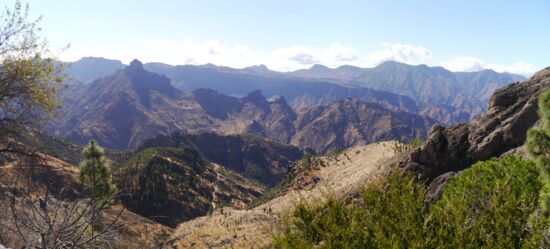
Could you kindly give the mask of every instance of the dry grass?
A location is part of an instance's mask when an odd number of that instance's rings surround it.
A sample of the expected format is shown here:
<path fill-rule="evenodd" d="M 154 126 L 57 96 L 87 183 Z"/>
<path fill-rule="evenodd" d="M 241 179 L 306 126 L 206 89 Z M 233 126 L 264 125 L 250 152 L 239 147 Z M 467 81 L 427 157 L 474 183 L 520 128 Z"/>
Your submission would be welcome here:
<path fill-rule="evenodd" d="M 323 157 L 326 167 L 322 167 L 314 173 L 320 180 L 312 186 L 308 186 L 303 189 L 295 189 L 262 205 L 250 210 L 240 210 L 230 209 L 218 210 L 213 214 L 182 223 L 176 230 L 169 241 L 170 245 L 176 248 L 264 248 L 269 247 L 272 238 L 271 234 L 282 217 L 299 201 L 319 202 L 330 193 L 339 197 L 357 190 L 366 183 L 376 178 L 388 168 L 390 160 L 395 154 L 391 147 L 394 142 L 381 142 L 368 145 L 357 146 L 344 151 L 335 157 Z"/>

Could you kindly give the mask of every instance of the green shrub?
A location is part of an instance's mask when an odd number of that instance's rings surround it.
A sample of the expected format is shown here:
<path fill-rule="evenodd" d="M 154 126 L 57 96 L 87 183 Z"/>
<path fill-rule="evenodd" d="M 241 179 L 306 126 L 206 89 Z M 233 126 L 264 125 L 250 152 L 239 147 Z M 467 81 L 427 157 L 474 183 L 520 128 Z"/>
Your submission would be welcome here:
<path fill-rule="evenodd" d="M 538 198 L 541 185 L 538 168 L 533 162 L 510 156 L 499 160 L 495 159 L 478 163 L 458 174 L 444 187 L 441 199 L 427 209 L 424 199 L 426 192 L 424 184 L 418 181 L 410 174 L 391 173 L 387 178 L 373 183 L 364 188 L 359 203 L 329 198 L 320 206 L 313 206 L 303 202 L 296 206 L 290 217 L 284 219 L 282 228 L 274 237 L 274 248 L 548 248 L 544 241 L 545 231 L 549 226 L 548 219 L 541 215 L 532 215 L 539 209 Z"/>
<path fill-rule="evenodd" d="M 275 248 L 406 248 L 421 248 L 425 242 L 423 237 L 424 211 L 423 199 L 425 192 L 423 185 L 415 181 L 411 175 L 402 176 L 398 173 L 392 173 L 388 178 L 370 185 L 363 190 L 361 199 L 364 205 L 347 204 L 334 198 L 330 198 L 320 207 L 315 207 L 302 203 L 297 206 L 289 219 L 285 222 L 283 230 L 279 235 L 275 236 L 274 243 Z"/>
<path fill-rule="evenodd" d="M 526 161 L 512 156 L 499 160 L 491 160 L 477 163 L 450 180 L 443 190 L 442 198 L 430 207 L 429 217 L 426 224 L 431 236 L 430 247 L 435 248 L 537 248 L 536 243 L 540 242 L 541 228 L 530 225 L 530 216 L 538 207 L 538 194 L 541 188 L 537 168 L 532 161 Z M 541 217 L 535 217 L 539 223 L 543 221 Z"/>
<path fill-rule="evenodd" d="M 544 214 L 546 217 L 550 216 L 550 90 L 547 90 L 542 93 L 538 101 L 539 111 L 539 115 L 541 119 L 541 123 L 540 127 L 535 127 L 530 129 L 527 134 L 526 147 L 529 153 L 534 159 L 539 168 L 541 181 L 543 184 L 543 188 L 539 195 L 539 201 Z"/>

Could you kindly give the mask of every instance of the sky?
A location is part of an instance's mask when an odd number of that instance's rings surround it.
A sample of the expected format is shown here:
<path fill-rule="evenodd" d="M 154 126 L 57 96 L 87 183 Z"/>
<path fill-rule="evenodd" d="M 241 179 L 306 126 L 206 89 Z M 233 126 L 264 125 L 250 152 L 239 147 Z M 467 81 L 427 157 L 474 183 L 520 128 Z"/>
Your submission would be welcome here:
<path fill-rule="evenodd" d="M 354 1 L 342 0 L 336 1 L 238 0 L 156 1 L 120 0 L 29 0 L 32 17 L 42 16 L 42 34 L 63 61 L 74 61 L 85 56 L 96 56 L 119 60 L 126 63 L 136 58 L 144 62 L 161 62 L 169 64 L 203 64 L 210 63 L 238 68 L 262 64 L 274 70 L 289 71 L 310 67 L 315 64 L 337 67 L 345 64 L 363 67 L 373 67 L 388 59 L 411 64 L 426 64 L 432 66 L 442 66 L 453 71 L 475 71 L 486 69 L 516 73 L 528 76 L 538 70 L 550 65 L 550 0 L 511 1 L 507 0 L 479 0 L 445 1 L 441 0 L 405 1 Z M 15 0 L 1 0 L 0 5 L 12 6 Z"/>

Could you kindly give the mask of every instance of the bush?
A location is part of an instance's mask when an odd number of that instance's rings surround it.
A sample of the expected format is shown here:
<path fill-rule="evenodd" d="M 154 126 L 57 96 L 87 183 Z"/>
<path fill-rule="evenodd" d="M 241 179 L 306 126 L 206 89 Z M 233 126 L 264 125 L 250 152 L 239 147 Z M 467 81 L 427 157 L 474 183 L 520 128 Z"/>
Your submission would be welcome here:
<path fill-rule="evenodd" d="M 443 191 L 442 198 L 430 207 L 429 217 L 426 223 L 431 236 L 430 247 L 435 248 L 539 248 L 536 244 L 541 242 L 540 236 L 543 231 L 540 227 L 533 227 L 530 221 L 531 215 L 538 207 L 538 194 L 542 186 L 539 180 L 537 166 L 531 161 L 527 161 L 512 156 L 499 160 L 491 160 L 477 163 L 462 172 L 456 177 L 452 178 Z M 533 217 L 540 225 L 543 217 Z"/>
<path fill-rule="evenodd" d="M 546 217 L 550 217 L 550 90 L 547 90 L 542 93 L 538 100 L 539 111 L 539 115 L 541 119 L 541 123 L 540 127 L 535 127 L 530 129 L 527 134 L 526 147 L 529 153 L 534 159 L 539 168 L 541 181 L 543 184 L 543 188 L 539 195 L 539 201 L 543 212 Z"/>
<path fill-rule="evenodd" d="M 329 198 L 320 206 L 313 206 L 303 202 L 297 205 L 290 217 L 284 219 L 282 228 L 274 237 L 274 248 L 545 248 L 544 233 L 549 226 L 548 220 L 543 215 L 537 215 L 539 192 L 542 186 L 536 164 L 510 156 L 500 160 L 495 159 L 478 163 L 458 174 L 444 188 L 442 198 L 427 209 L 424 202 L 425 186 L 411 175 L 393 172 L 385 179 L 373 183 L 364 188 L 359 203 Z"/>
<path fill-rule="evenodd" d="M 320 207 L 313 207 L 301 202 L 295 209 L 292 215 L 284 224 L 282 233 L 276 236 L 274 242 L 275 248 L 311 248 L 315 246 L 322 248 L 422 248 L 425 242 L 423 233 L 424 215 L 423 199 L 425 192 L 423 184 L 416 182 L 410 174 L 403 175 L 394 172 L 386 179 L 367 186 L 362 192 L 361 198 L 363 205 L 349 204 L 331 197 Z"/>

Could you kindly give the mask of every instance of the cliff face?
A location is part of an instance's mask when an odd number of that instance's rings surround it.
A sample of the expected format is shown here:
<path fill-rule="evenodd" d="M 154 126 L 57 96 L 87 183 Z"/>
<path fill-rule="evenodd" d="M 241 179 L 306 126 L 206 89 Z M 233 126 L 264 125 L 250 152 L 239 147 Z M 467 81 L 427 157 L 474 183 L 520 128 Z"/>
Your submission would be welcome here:
<path fill-rule="evenodd" d="M 538 108 L 537 103 L 538 96 L 546 89 L 550 88 L 550 67 L 539 72 L 524 82 L 512 84 L 497 90 L 490 98 L 487 112 L 480 117 L 469 122 L 446 128 L 436 125 L 430 131 L 428 140 L 424 146 L 410 154 L 407 158 L 400 162 L 400 166 L 405 169 L 420 173 L 428 179 L 433 180 L 440 176 L 444 178 L 448 177 L 449 172 L 456 172 L 466 168 L 477 161 L 490 159 L 520 146 L 525 142 L 527 130 L 537 122 L 538 118 L 537 112 Z"/>

